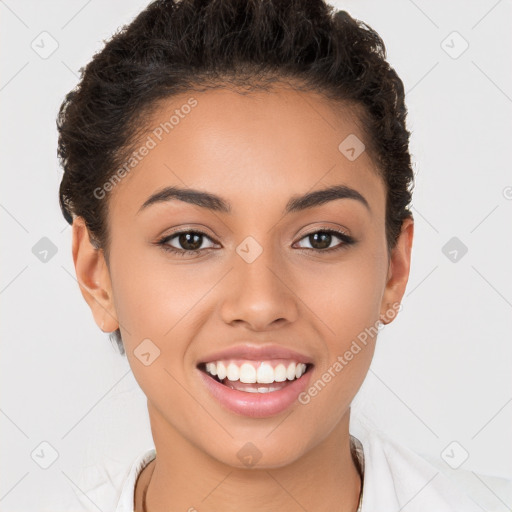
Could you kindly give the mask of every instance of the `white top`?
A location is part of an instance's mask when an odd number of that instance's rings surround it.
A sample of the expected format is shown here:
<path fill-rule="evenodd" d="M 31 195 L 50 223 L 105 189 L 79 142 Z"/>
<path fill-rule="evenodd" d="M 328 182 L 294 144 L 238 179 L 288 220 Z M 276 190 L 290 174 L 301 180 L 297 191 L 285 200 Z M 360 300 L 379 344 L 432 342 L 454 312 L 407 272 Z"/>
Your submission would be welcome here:
<path fill-rule="evenodd" d="M 360 512 L 483 512 L 481 508 L 455 487 L 453 483 L 437 469 L 411 450 L 374 432 L 368 432 L 364 437 L 356 438 L 356 452 L 361 462 L 361 450 L 364 456 L 364 469 L 363 492 Z M 134 512 L 134 489 L 136 480 L 140 472 L 157 455 L 154 448 L 138 456 L 134 462 L 123 485 L 115 512 Z"/>

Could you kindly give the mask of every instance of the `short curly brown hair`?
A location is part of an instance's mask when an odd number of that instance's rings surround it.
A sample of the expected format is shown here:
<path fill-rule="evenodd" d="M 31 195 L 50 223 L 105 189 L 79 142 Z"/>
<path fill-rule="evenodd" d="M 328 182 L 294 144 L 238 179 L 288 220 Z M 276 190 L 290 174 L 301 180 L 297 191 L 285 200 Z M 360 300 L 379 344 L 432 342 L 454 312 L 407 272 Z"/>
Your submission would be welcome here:
<path fill-rule="evenodd" d="M 81 79 L 76 88 L 67 94 L 60 108 L 57 119 L 59 160 L 64 170 L 59 192 L 60 207 L 66 220 L 71 224 L 74 216 L 83 216 L 95 247 L 104 251 L 107 263 L 109 254 L 108 201 L 98 198 L 94 191 L 112 177 L 146 128 L 146 122 L 160 101 L 180 93 L 224 87 L 236 87 L 246 90 L 268 90 L 277 82 L 293 83 L 296 90 L 318 92 L 331 102 L 351 106 L 357 114 L 366 137 L 364 142 L 386 187 L 386 238 L 389 252 L 394 248 L 404 219 L 413 216 L 409 209 L 414 181 L 409 146 L 403 83 L 386 59 L 385 45 L 379 35 L 365 23 L 354 19 L 346 11 L 337 11 L 323 0 L 157 0 L 152 2 L 129 24 L 119 29 L 85 67 L 80 69 Z M 124 349 L 119 328 L 111 336 L 123 355 Z"/>

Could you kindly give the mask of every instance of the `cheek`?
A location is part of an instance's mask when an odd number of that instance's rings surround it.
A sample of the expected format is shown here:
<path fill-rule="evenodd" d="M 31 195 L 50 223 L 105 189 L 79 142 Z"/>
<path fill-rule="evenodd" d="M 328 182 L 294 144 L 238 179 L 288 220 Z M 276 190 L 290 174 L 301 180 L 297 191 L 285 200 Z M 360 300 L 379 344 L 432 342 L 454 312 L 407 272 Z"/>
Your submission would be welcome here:
<path fill-rule="evenodd" d="M 385 255 L 380 252 L 365 251 L 338 264 L 319 269 L 306 279 L 303 274 L 301 278 L 304 286 L 301 296 L 308 297 L 307 304 L 320 320 L 317 324 L 321 330 L 325 345 L 326 358 L 317 368 L 316 379 L 312 384 L 312 399 L 320 409 L 325 408 L 331 412 L 333 421 L 345 412 L 364 380 L 373 356 L 379 324 L 380 304 L 384 288 L 385 268 L 383 264 Z"/>
<path fill-rule="evenodd" d="M 158 402 L 172 396 L 176 403 L 187 402 L 181 386 L 176 382 L 183 382 L 187 370 L 184 363 L 190 338 L 191 327 L 189 323 L 193 318 L 194 306 L 207 291 L 202 289 L 208 284 L 186 271 L 184 265 L 172 265 L 163 258 L 157 262 L 148 255 L 127 254 L 117 258 L 113 267 L 112 282 L 116 310 L 128 359 L 134 375 L 144 393 Z M 146 353 L 150 353 L 148 358 L 144 359 Z"/>
<path fill-rule="evenodd" d="M 170 330 L 185 312 L 185 306 L 188 302 L 187 295 L 187 286 L 184 287 L 179 273 L 169 265 L 155 264 L 154 258 L 151 258 L 151 251 L 141 251 L 137 254 L 132 248 L 118 246 L 116 252 L 112 251 L 112 265 L 111 278 L 116 312 L 120 323 L 124 341 L 134 347 L 145 338 L 161 340 L 166 332 Z"/>
<path fill-rule="evenodd" d="M 315 314 L 311 321 L 319 327 L 325 348 L 325 357 L 316 369 L 315 376 L 306 392 L 303 403 L 312 410 L 329 412 L 323 415 L 325 425 L 333 428 L 346 411 L 365 379 L 373 357 L 379 324 L 380 302 L 383 291 L 383 269 L 370 258 L 361 257 L 348 260 L 340 265 L 316 273 L 303 282 L 314 293 L 300 294 L 308 298 L 307 304 Z"/>
<path fill-rule="evenodd" d="M 345 344 L 356 337 L 364 329 L 373 325 L 378 321 L 380 312 L 380 304 L 384 288 L 384 267 L 370 255 L 358 255 L 335 265 L 315 268 L 315 271 L 301 276 L 303 291 L 300 296 L 306 298 L 305 302 L 324 324 L 326 338 L 332 340 L 332 348 L 342 349 Z"/>
<path fill-rule="evenodd" d="M 190 322 L 194 322 L 197 316 L 204 308 L 203 299 L 218 278 L 218 274 L 206 265 L 202 269 L 186 263 L 181 264 L 167 259 L 165 254 L 158 254 L 159 248 L 151 249 L 137 254 L 119 249 L 112 269 L 112 283 L 116 312 L 120 323 L 124 341 L 132 350 L 146 338 L 153 340 L 161 350 L 162 360 L 177 361 L 184 359 L 177 356 L 185 352 L 191 330 Z"/>

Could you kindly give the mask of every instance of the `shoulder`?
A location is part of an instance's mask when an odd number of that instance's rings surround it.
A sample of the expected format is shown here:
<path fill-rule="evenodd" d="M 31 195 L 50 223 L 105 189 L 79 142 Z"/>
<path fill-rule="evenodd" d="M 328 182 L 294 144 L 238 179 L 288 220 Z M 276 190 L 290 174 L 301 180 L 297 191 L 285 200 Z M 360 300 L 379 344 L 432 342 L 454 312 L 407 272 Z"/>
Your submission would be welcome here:
<path fill-rule="evenodd" d="M 156 456 L 156 451 L 153 447 L 132 458 L 129 457 L 123 461 L 106 455 L 99 461 L 89 459 L 80 461 L 80 464 L 73 468 L 73 472 L 79 474 L 71 479 L 70 490 L 65 496 L 61 494 L 62 510 L 72 510 L 76 512 L 83 512 L 90 511 L 92 503 L 95 510 L 99 509 L 104 511 L 123 512 L 133 512 L 135 482 L 142 471 Z"/>
<path fill-rule="evenodd" d="M 135 484 L 141 472 L 156 456 L 156 451 L 154 447 L 153 449 L 148 450 L 137 457 L 133 462 L 124 481 L 119 497 L 115 512 L 133 512 L 134 508 Z"/>
<path fill-rule="evenodd" d="M 405 512 L 430 512 L 434 510 L 438 512 L 481 512 L 481 508 L 452 483 L 441 471 L 410 449 L 392 440 L 381 433 L 368 431 L 355 434 L 362 444 L 364 456 L 364 483 L 362 507 L 362 512 L 401 510 Z"/>

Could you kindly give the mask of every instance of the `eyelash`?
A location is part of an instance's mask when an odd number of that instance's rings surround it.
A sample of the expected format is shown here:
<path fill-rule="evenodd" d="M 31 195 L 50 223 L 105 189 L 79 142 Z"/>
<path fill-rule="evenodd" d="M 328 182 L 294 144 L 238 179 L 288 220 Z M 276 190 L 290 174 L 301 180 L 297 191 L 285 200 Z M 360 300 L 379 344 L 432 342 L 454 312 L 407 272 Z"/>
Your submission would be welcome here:
<path fill-rule="evenodd" d="M 160 246 L 161 246 L 164 251 L 175 254 L 179 256 L 195 255 L 212 248 L 192 250 L 178 249 L 167 244 L 167 242 L 182 234 L 196 234 L 208 238 L 213 241 L 206 233 L 194 230 L 185 230 L 183 231 L 179 231 L 163 237 L 155 243 Z M 304 235 L 299 241 L 312 235 L 319 233 L 335 234 L 343 242 L 336 246 L 327 249 L 299 248 L 299 250 L 314 251 L 318 253 L 332 253 L 344 249 L 348 246 L 353 245 L 356 241 L 354 238 L 340 231 L 330 228 L 328 229 L 320 229 Z"/>

